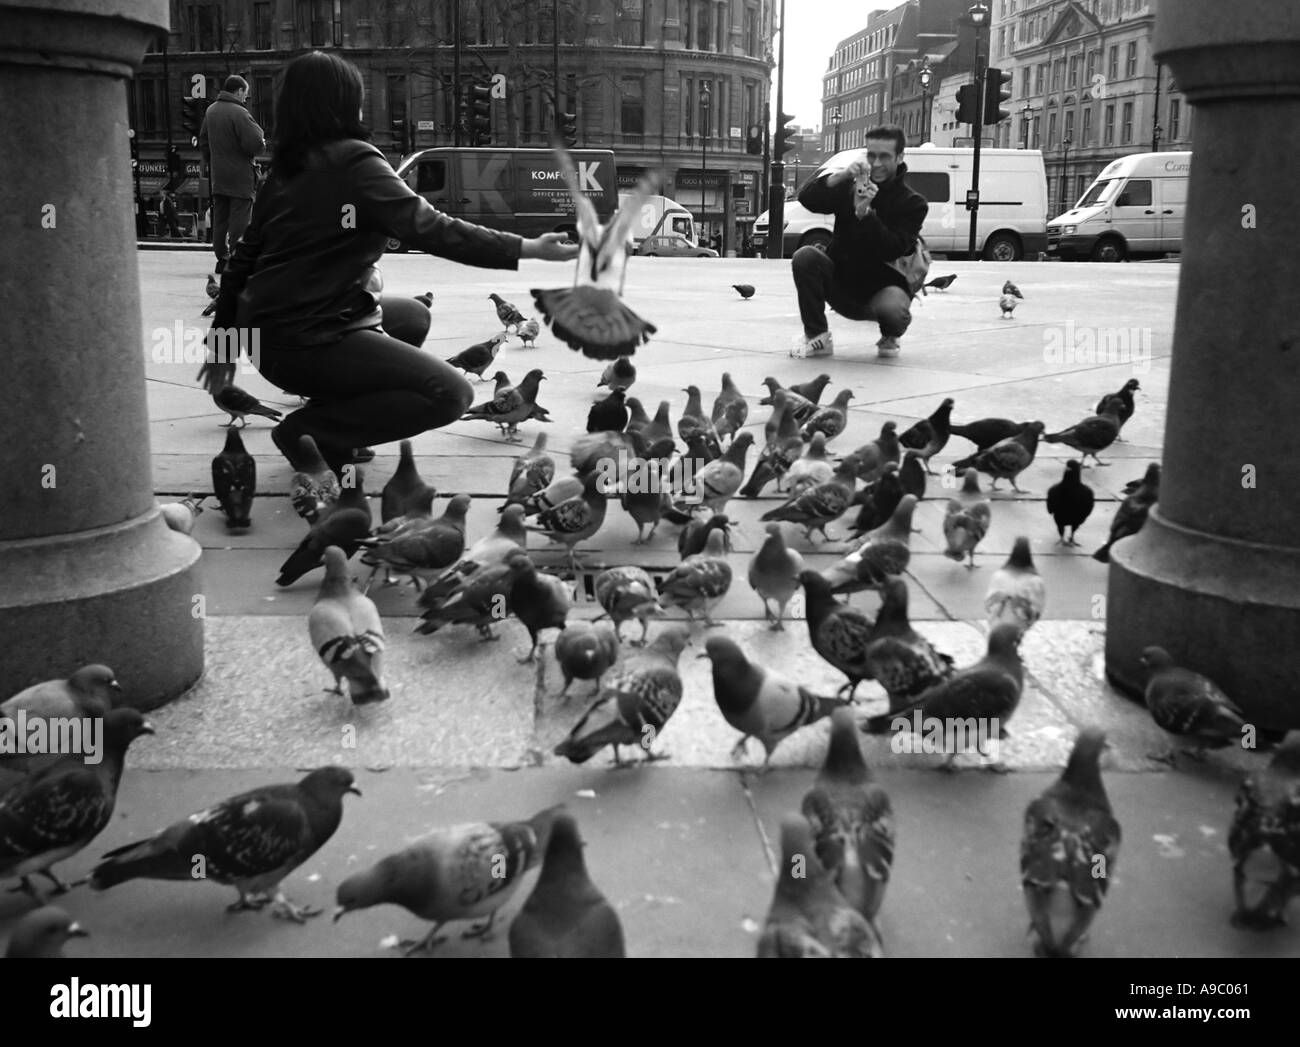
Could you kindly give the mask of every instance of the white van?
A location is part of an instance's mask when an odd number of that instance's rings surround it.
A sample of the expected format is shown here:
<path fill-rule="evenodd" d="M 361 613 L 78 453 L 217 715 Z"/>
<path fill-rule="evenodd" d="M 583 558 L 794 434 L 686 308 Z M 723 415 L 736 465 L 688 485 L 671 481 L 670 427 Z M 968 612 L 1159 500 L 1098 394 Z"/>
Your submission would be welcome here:
<path fill-rule="evenodd" d="M 684 238 L 693 249 L 697 246 L 693 216 L 685 207 L 670 198 L 660 195 L 649 195 L 644 201 L 631 227 L 631 235 L 634 245 L 639 248 L 647 238 L 656 237 Z M 617 198 L 621 208 L 631 194 L 619 193 Z"/>
<path fill-rule="evenodd" d="M 1141 255 L 1157 255 L 1181 251 L 1192 152 L 1137 153 L 1119 158 L 1106 167 L 1072 209 L 1048 222 L 1048 253 L 1059 258 L 1114 262 Z"/>
<path fill-rule="evenodd" d="M 1047 189 L 1043 158 L 1040 150 L 981 149 L 980 204 L 975 248 L 983 258 L 1001 261 L 1034 260 L 1047 246 Z M 973 169 L 973 149 L 938 147 L 928 144 L 904 151 L 907 184 L 930 202 L 929 211 L 921 231 L 931 252 L 952 256 L 968 252 L 971 214 L 964 207 Z M 830 242 L 834 216 L 810 212 L 795 200 L 785 203 L 784 254 L 788 256 L 803 245 Z M 830 170 L 842 169 L 864 152 L 861 148 L 839 152 L 826 161 L 813 177 Z M 756 250 L 761 254 L 767 241 L 769 217 L 765 211 L 756 221 L 753 236 Z"/>

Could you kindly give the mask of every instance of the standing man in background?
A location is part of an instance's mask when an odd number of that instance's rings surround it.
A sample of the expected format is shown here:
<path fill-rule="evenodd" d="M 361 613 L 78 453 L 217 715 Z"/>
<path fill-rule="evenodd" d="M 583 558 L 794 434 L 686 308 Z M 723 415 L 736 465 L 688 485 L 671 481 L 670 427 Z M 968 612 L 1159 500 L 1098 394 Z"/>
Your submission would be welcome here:
<path fill-rule="evenodd" d="M 249 223 L 255 190 L 255 169 L 253 160 L 265 147 L 264 132 L 245 108 L 250 88 L 242 77 L 233 75 L 228 77 L 216 101 L 207 109 L 199 134 L 199 148 L 211 175 L 213 246 L 217 261 L 215 272 L 219 275 L 224 271 L 227 259 Z"/>

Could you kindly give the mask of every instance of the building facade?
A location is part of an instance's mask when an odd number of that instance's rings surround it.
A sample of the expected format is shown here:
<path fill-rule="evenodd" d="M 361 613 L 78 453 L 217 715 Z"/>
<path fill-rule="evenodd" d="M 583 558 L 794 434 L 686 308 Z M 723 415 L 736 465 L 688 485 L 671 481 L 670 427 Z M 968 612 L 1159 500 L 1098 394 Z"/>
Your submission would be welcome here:
<path fill-rule="evenodd" d="M 1049 213 L 1068 210 L 1108 162 L 1135 152 L 1191 149 L 1191 111 L 1172 79 L 1153 59 L 1152 34 L 1159 3 L 1176 12 L 1175 0 L 984 0 L 991 16 L 980 42 L 980 57 L 991 67 L 1011 73 L 1009 118 L 983 130 L 982 143 L 999 147 L 1042 149 L 1047 172 Z M 828 129 L 837 106 L 841 112 L 841 145 L 846 148 L 862 144 L 861 133 L 874 124 L 892 122 L 905 129 L 910 147 L 928 139 L 938 146 L 971 146 L 970 125 L 956 123 L 956 88 L 974 81 L 974 35 L 967 16 L 972 3 L 945 4 L 913 0 L 890 10 L 870 13 L 865 29 L 838 44 L 824 79 L 823 102 Z M 923 69 L 931 72 L 929 88 L 920 85 Z"/>
<path fill-rule="evenodd" d="M 647 169 L 664 173 L 662 193 L 675 198 L 702 220 L 702 237 L 721 237 L 724 250 L 735 249 L 759 212 L 763 157 L 746 152 L 750 129 L 766 124 L 772 61 L 773 0 L 224 0 L 171 0 L 171 33 L 150 52 L 130 91 L 130 110 L 140 152 L 138 169 L 146 195 L 171 179 L 185 208 L 197 208 L 200 188 L 198 152 L 181 126 L 183 99 L 198 81 L 213 99 L 227 75 L 240 74 L 251 84 L 249 109 L 273 142 L 275 78 L 287 60 L 310 49 L 335 50 L 360 68 L 366 84 L 365 121 L 395 166 L 403 154 L 434 146 L 469 144 L 459 101 L 473 84 L 496 85 L 491 105 L 491 144 L 515 147 L 550 147 L 558 108 L 576 116 L 578 147 L 614 150 L 621 189 L 632 187 Z M 184 178 L 168 174 L 168 148 L 179 151 Z"/>

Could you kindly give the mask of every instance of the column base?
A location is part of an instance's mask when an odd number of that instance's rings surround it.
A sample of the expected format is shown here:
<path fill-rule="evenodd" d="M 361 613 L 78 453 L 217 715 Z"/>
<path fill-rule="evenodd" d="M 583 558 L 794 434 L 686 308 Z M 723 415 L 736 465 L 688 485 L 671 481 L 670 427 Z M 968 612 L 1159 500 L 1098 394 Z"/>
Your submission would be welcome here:
<path fill-rule="evenodd" d="M 0 576 L 5 580 L 0 598 L 0 698 L 7 697 L 32 684 L 54 678 L 64 678 L 84 664 L 101 663 L 112 667 L 123 689 L 124 703 L 148 712 L 187 691 L 203 674 L 204 611 L 198 569 L 201 547 L 193 539 L 169 529 L 156 508 L 143 515 L 112 526 L 36 539 L 0 542 Z"/>
<path fill-rule="evenodd" d="M 1185 528 L 1161 517 L 1157 504 L 1142 531 L 1112 548 L 1108 588 L 1105 656 L 1107 677 L 1116 688 L 1140 700 L 1145 687 L 1145 671 L 1139 662 L 1142 649 L 1153 644 L 1167 649 L 1177 664 L 1209 676 L 1258 725 L 1279 729 L 1300 728 L 1300 582 L 1300 553 L 1296 549 L 1235 541 Z"/>

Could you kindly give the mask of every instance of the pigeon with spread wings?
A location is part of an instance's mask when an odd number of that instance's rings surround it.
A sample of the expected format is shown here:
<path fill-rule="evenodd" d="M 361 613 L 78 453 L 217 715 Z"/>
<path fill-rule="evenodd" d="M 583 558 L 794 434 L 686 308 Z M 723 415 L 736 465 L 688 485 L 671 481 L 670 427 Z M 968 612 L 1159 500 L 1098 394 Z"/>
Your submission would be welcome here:
<path fill-rule="evenodd" d="M 644 178 L 634 193 L 630 194 L 608 224 L 602 226 L 591 201 L 578 190 L 577 173 L 570 157 L 561 147 L 555 150 L 576 211 L 577 230 L 581 245 L 574 287 L 555 289 L 532 289 L 535 303 L 554 333 L 573 349 L 592 359 L 611 360 L 630 355 L 657 329 L 621 301 L 627 263 L 631 252 L 630 229 L 654 183 Z"/>

